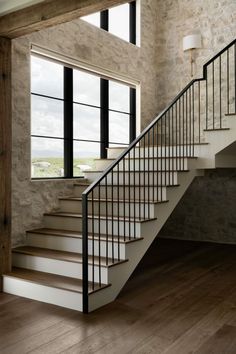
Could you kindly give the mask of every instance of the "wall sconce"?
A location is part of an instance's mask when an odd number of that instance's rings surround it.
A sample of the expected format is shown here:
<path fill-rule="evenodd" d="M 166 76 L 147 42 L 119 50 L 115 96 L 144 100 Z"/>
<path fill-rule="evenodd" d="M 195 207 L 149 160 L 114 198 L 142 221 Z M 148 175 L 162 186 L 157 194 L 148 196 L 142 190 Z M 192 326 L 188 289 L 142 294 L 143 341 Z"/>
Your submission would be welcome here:
<path fill-rule="evenodd" d="M 190 52 L 191 73 L 191 77 L 193 77 L 193 67 L 194 61 L 193 54 L 193 50 L 197 48 L 201 48 L 201 35 L 199 34 L 192 34 L 194 35 L 189 35 L 184 37 L 183 40 L 183 51 L 185 51 L 189 50 Z"/>

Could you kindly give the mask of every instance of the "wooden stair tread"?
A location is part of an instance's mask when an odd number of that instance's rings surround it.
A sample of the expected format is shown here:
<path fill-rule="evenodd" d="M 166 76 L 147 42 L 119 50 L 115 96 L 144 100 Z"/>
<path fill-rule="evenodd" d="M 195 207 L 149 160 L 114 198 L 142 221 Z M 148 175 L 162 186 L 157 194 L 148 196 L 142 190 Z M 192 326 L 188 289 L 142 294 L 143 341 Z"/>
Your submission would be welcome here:
<path fill-rule="evenodd" d="M 127 173 L 140 173 L 138 174 L 145 173 L 157 173 L 155 172 L 162 173 L 167 173 L 167 174 L 171 172 L 177 173 L 184 172 L 189 172 L 189 170 L 188 169 L 182 170 L 151 170 L 147 171 L 139 170 L 133 170 L 129 171 L 125 170 L 125 171 L 120 169 L 119 172 L 120 174 Z M 87 170 L 86 173 L 102 173 L 105 171 L 103 170 Z M 117 170 L 113 170 L 113 173 L 118 173 L 118 171 Z M 149 159 L 154 159 L 152 158 L 151 158 Z M 112 172 L 111 170 L 110 173 Z"/>
<path fill-rule="evenodd" d="M 56 212 L 52 213 L 46 213 L 43 215 L 47 216 L 66 217 L 78 218 L 82 218 L 82 214 L 77 213 L 61 212 Z M 156 218 L 142 218 L 124 217 L 120 216 L 119 219 L 119 221 L 133 221 L 140 222 L 140 223 L 149 221 L 154 220 L 156 220 Z M 118 216 L 113 216 L 113 218 L 110 216 L 112 215 L 100 215 L 100 219 L 104 220 L 108 219 L 108 220 L 112 219 L 118 221 Z M 97 215 L 88 215 L 88 218 L 91 219 L 91 218 L 95 219 L 99 219 L 99 216 Z"/>
<path fill-rule="evenodd" d="M 83 260 L 82 255 L 82 254 L 71 252 L 61 251 L 44 248 L 29 246 L 21 246 L 16 248 L 12 249 L 12 252 L 15 253 L 23 254 L 32 256 L 36 256 L 50 259 L 54 259 L 62 261 L 78 263 L 81 264 Z M 116 264 L 121 263 L 125 262 L 116 260 L 113 262 L 111 258 L 108 258 L 107 264 L 106 262 L 106 258 L 104 257 L 100 257 L 100 262 L 101 266 L 105 267 L 109 267 Z M 99 264 L 99 258 L 98 256 L 94 256 L 94 262 L 95 264 Z M 92 264 L 93 258 L 92 256 L 89 256 L 89 264 Z"/>
<path fill-rule="evenodd" d="M 162 185 L 150 185 L 152 184 L 146 185 L 141 185 L 135 184 L 137 185 L 131 184 L 126 184 L 124 185 L 119 183 L 119 187 L 146 187 L 144 188 L 153 187 L 166 187 L 170 188 L 172 187 L 176 187 L 180 186 L 180 184 Z M 74 186 L 91 186 L 92 182 L 87 184 L 74 183 Z M 118 184 L 114 184 L 113 182 L 113 186 L 111 184 L 107 184 L 107 188 L 108 187 L 118 187 Z M 106 185 L 105 184 L 101 184 L 100 187 L 106 187 Z M 99 186 L 97 186 L 93 188 L 97 188 Z"/>
<path fill-rule="evenodd" d="M 36 229 L 27 231 L 27 233 L 37 234 L 44 235 L 63 237 L 79 238 L 82 239 L 82 234 L 77 232 L 66 230 L 43 228 L 39 229 Z M 100 236 L 100 240 L 103 241 L 114 242 L 118 242 L 118 237 L 109 235 L 101 234 Z M 119 239 L 119 243 L 129 243 L 142 240 L 143 239 L 142 237 L 138 238 L 133 238 L 129 240 L 124 241 L 124 237 L 120 235 Z M 99 236 L 98 234 L 94 234 L 94 240 L 99 240 Z M 89 233 L 88 238 L 92 240 L 93 236 Z M 126 238 L 127 240 L 127 235 Z"/>
<path fill-rule="evenodd" d="M 154 204 L 165 203 L 169 201 L 167 200 L 160 201 L 144 200 L 130 200 L 124 199 L 126 200 L 120 199 L 113 199 L 113 200 L 110 198 L 104 199 L 106 198 L 93 198 L 94 203 L 95 202 L 98 202 L 99 200 L 103 202 L 128 203 L 138 203 L 136 204 L 143 203 L 147 203 Z M 60 197 L 59 200 L 72 201 L 82 201 L 82 198 L 80 197 Z M 92 198 L 88 198 L 88 201 L 92 201 Z"/>
<path fill-rule="evenodd" d="M 56 288 L 73 292 L 82 293 L 83 285 L 81 279 L 77 279 L 63 276 L 49 273 L 32 270 L 21 268 L 13 267 L 11 272 L 4 274 L 6 276 L 12 277 L 30 282 L 39 284 L 44 285 L 50 287 Z M 93 283 L 89 282 L 89 292 L 91 293 L 111 285 L 100 284 L 94 283 L 94 289 L 92 288 L 92 284 Z"/>
<path fill-rule="evenodd" d="M 204 129 L 204 131 L 227 131 L 231 129 L 229 128 L 211 128 L 207 129 Z"/>

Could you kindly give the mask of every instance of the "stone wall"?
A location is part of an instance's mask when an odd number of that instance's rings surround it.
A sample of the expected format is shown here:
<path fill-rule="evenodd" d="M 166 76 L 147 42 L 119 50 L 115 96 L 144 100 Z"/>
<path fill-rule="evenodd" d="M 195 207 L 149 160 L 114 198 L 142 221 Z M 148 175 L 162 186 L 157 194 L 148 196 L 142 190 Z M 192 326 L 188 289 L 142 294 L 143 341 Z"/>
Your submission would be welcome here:
<path fill-rule="evenodd" d="M 20 38 L 13 41 L 13 143 L 12 147 L 13 155 L 13 191 L 12 202 L 13 208 L 12 233 L 13 245 L 23 243 L 26 230 L 35 227 L 41 227 L 43 213 L 57 208 L 57 196 L 71 194 L 73 182 L 69 180 L 31 181 L 30 174 L 30 44 L 34 43 L 69 56 L 83 60 L 141 81 L 141 129 L 158 114 L 190 80 L 190 71 L 189 54 L 182 51 L 182 37 L 199 30 L 203 38 L 203 48 L 195 51 L 195 77 L 202 77 L 202 66 L 206 61 L 234 38 L 236 31 L 236 0 L 141 0 L 141 48 L 137 47 L 122 40 L 81 20 L 78 20 Z M 218 171 L 211 172 L 210 176 L 204 177 L 195 181 L 163 230 L 163 236 L 198 239 L 212 239 L 214 233 L 212 228 L 205 228 L 206 232 L 190 234 L 190 227 L 185 226 L 190 223 L 192 228 L 199 228 L 200 220 L 205 226 L 209 221 L 209 217 L 199 213 L 201 203 L 198 199 L 198 191 L 208 191 L 208 185 L 212 185 L 211 193 L 204 202 L 211 201 L 208 207 L 214 215 L 218 215 L 218 203 L 214 199 L 215 194 L 219 189 L 220 178 L 226 182 L 220 185 L 222 201 L 227 194 L 228 188 L 234 196 L 236 189 L 234 172 L 225 170 L 221 178 Z M 229 214 L 226 221 L 231 241 L 233 233 L 233 215 Z M 216 231 L 218 241 L 222 236 L 226 241 L 226 233 Z M 197 206 L 188 211 L 183 205 L 184 201 L 188 206 L 193 205 Z M 180 220 L 188 215 L 183 230 Z M 219 217 L 215 223 L 215 229 L 221 224 Z M 232 209 L 234 201 L 232 196 L 230 204 Z M 174 232 L 178 225 L 178 232 Z"/>
<path fill-rule="evenodd" d="M 207 170 L 204 177 L 197 177 L 189 188 L 160 232 L 159 236 L 163 237 L 179 239 L 228 243 L 236 243 L 236 221 L 235 217 L 236 207 L 236 169 L 217 169 L 212 171 Z"/>
<path fill-rule="evenodd" d="M 158 110 L 163 109 L 186 85 L 191 80 L 190 73 L 190 61 L 189 52 L 183 52 L 182 41 L 184 36 L 195 33 L 200 33 L 202 36 L 202 48 L 195 50 L 193 55 L 195 60 L 194 73 L 194 77 L 198 78 L 202 77 L 202 67 L 210 58 L 234 39 L 236 34 L 236 2 L 232 0 L 158 0 L 157 37 L 157 55 L 158 89 Z"/>
<path fill-rule="evenodd" d="M 69 23 L 64 24 L 17 39 L 13 41 L 13 144 L 12 148 L 13 156 L 13 162 L 12 231 L 13 245 L 24 243 L 25 231 L 32 228 L 41 226 L 44 213 L 57 208 L 57 196 L 71 194 L 74 181 L 66 180 L 31 181 L 30 176 L 30 56 L 31 43 L 47 48 L 77 59 L 87 61 L 98 66 L 104 67 L 114 72 L 131 77 L 141 82 L 141 104 L 142 128 L 149 121 L 153 119 L 157 111 L 157 92 L 156 53 L 156 22 L 158 5 L 156 0 L 141 1 L 141 48 L 128 43 L 79 19 Z"/>
<path fill-rule="evenodd" d="M 163 109 L 190 80 L 190 68 L 189 53 L 184 53 L 182 49 L 182 40 L 184 36 L 194 33 L 202 33 L 202 49 L 197 49 L 193 55 L 196 63 L 194 67 L 195 73 L 194 77 L 202 77 L 202 67 L 210 58 L 234 39 L 236 35 L 236 2 L 232 0 L 159 0 L 158 5 L 158 35 L 157 39 L 158 47 L 157 69 L 158 73 L 158 110 Z M 206 176 L 196 178 L 182 199 L 161 231 L 159 236 L 190 240 L 223 242 L 236 243 L 236 226 L 235 221 L 236 199 L 236 170 L 225 169 L 206 172 Z"/>

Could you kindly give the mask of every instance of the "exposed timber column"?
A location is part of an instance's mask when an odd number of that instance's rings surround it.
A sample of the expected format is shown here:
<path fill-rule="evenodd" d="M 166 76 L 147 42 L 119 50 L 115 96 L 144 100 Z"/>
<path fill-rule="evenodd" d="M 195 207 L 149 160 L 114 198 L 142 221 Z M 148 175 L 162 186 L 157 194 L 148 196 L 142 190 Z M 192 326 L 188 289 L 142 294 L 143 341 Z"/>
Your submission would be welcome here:
<path fill-rule="evenodd" d="M 2 274 L 10 270 L 11 264 L 11 144 L 11 140 L 12 136 L 11 131 L 12 122 L 11 105 L 11 40 L 0 37 L 0 291 L 2 291 Z"/>

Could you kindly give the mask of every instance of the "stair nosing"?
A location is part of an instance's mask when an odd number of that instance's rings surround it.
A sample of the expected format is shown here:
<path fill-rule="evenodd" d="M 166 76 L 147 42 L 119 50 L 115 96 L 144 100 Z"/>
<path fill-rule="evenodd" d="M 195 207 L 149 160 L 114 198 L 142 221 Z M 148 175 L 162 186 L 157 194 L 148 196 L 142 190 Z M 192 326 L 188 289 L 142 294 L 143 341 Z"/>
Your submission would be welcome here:
<path fill-rule="evenodd" d="M 28 234 L 38 234 L 47 236 L 60 237 L 65 237 L 69 238 L 82 239 L 82 233 L 77 236 L 67 235 L 62 233 L 63 231 L 66 232 L 71 231 L 67 230 L 61 230 L 61 234 L 58 233 L 58 234 L 49 231 L 45 232 L 39 231 L 45 229 L 36 229 L 34 230 L 29 230 L 25 232 Z M 99 240 L 100 237 L 101 242 L 102 241 L 106 241 L 110 243 L 114 242 L 117 243 L 127 244 L 142 240 L 144 239 L 143 237 L 133 238 L 126 240 L 118 240 L 118 237 L 116 236 L 113 237 L 116 238 L 112 240 L 112 235 L 108 235 L 108 239 L 106 239 L 106 235 L 104 235 L 104 234 L 99 237 L 99 235 L 97 234 L 94 235 L 94 240 Z M 89 234 L 88 236 L 89 240 L 92 240 L 93 239 L 93 235 Z M 125 237 L 121 236 L 119 236 L 123 238 Z M 55 229 L 51 229 L 52 230 L 57 230 Z M 51 230 L 49 229 L 47 229 L 47 230 Z"/>
<path fill-rule="evenodd" d="M 100 202 L 98 201 L 106 202 L 125 203 L 129 203 L 140 204 L 138 203 L 145 204 L 147 203 L 152 204 L 160 204 L 169 202 L 169 200 L 157 201 L 149 200 L 128 200 L 116 199 L 106 198 L 108 199 L 103 198 L 97 199 L 99 198 L 88 198 L 89 203 L 90 202 L 93 200 L 95 202 Z M 82 198 L 80 197 L 60 197 L 59 200 L 70 201 L 82 201 Z"/>
<path fill-rule="evenodd" d="M 126 217 L 125 220 L 123 217 L 113 216 L 113 219 L 111 215 L 100 215 L 100 219 L 105 220 L 108 218 L 110 221 L 110 219 L 114 221 L 124 221 L 137 222 L 142 223 L 155 220 L 158 218 L 154 217 L 156 218 L 138 219 L 130 218 Z M 76 218 L 83 218 L 82 214 L 61 212 L 55 212 L 53 213 L 44 213 L 44 216 L 67 217 Z M 89 219 L 99 219 L 99 217 L 97 214 L 93 216 L 89 215 L 88 216 Z"/>
<path fill-rule="evenodd" d="M 147 171 L 143 170 L 137 170 L 125 171 L 120 169 L 119 171 L 115 170 L 111 170 L 110 173 L 112 172 L 115 173 L 121 173 L 119 174 L 126 173 L 171 173 L 176 173 L 187 172 L 191 171 L 189 169 L 181 170 L 151 170 Z M 88 171 L 84 171 L 84 173 L 102 173 L 105 171 L 103 170 L 86 170 Z M 150 159 L 152 159 L 151 157 Z"/>
<path fill-rule="evenodd" d="M 62 257 L 59 256 L 60 252 L 61 253 L 75 254 L 76 255 L 80 253 L 78 253 L 62 251 L 60 251 L 52 249 L 30 246 L 21 246 L 24 247 L 28 247 L 32 248 L 36 250 L 35 253 L 33 251 L 21 250 L 17 248 L 12 248 L 12 253 L 14 253 L 26 255 L 34 257 L 44 258 L 48 259 L 52 259 L 65 262 L 80 264 L 83 264 L 83 259 L 81 256 L 81 260 L 73 260 Z M 99 263 L 102 268 L 108 268 L 124 263 L 128 261 L 128 259 L 121 260 L 119 261 L 115 258 L 113 262 L 112 260 L 109 256 L 108 260 L 113 263 L 106 265 L 107 264 L 102 264 L 98 262 L 97 261 L 98 256 L 94 256 L 96 258 L 94 262 L 95 266 L 99 266 Z M 49 254 L 44 254 L 45 251 L 53 251 L 57 253 L 58 253 L 58 256 Z M 92 257 L 90 254 L 88 264 L 90 265 L 94 263 L 90 260 Z M 103 261 L 105 257 L 101 257 Z"/>
<path fill-rule="evenodd" d="M 34 280 L 25 278 L 18 276 L 11 271 L 4 274 L 2 275 L 8 277 L 9 277 L 27 282 L 35 284 L 37 284 L 51 288 L 53 288 L 70 292 L 74 293 L 81 294 L 83 293 L 83 289 L 79 290 L 75 290 L 60 286 L 56 286 L 46 282 L 38 280 Z M 51 273 L 44 272 L 27 269 L 25 268 L 13 267 L 13 272 L 15 268 L 16 269 L 24 269 L 30 272 L 35 273 L 41 273 L 48 274 L 51 276 L 66 278 L 75 280 L 75 278 L 68 277 L 55 274 Z M 102 284 L 99 288 L 92 290 L 89 291 L 89 295 L 99 291 L 111 286 L 110 282 L 109 284 Z M 92 286 L 93 282 L 89 282 L 89 286 Z M 95 286 L 100 284 L 99 283 L 95 283 Z M 76 280 L 81 280 L 81 284 L 83 279 L 78 279 Z M 81 285 L 82 288 L 82 283 Z"/>

